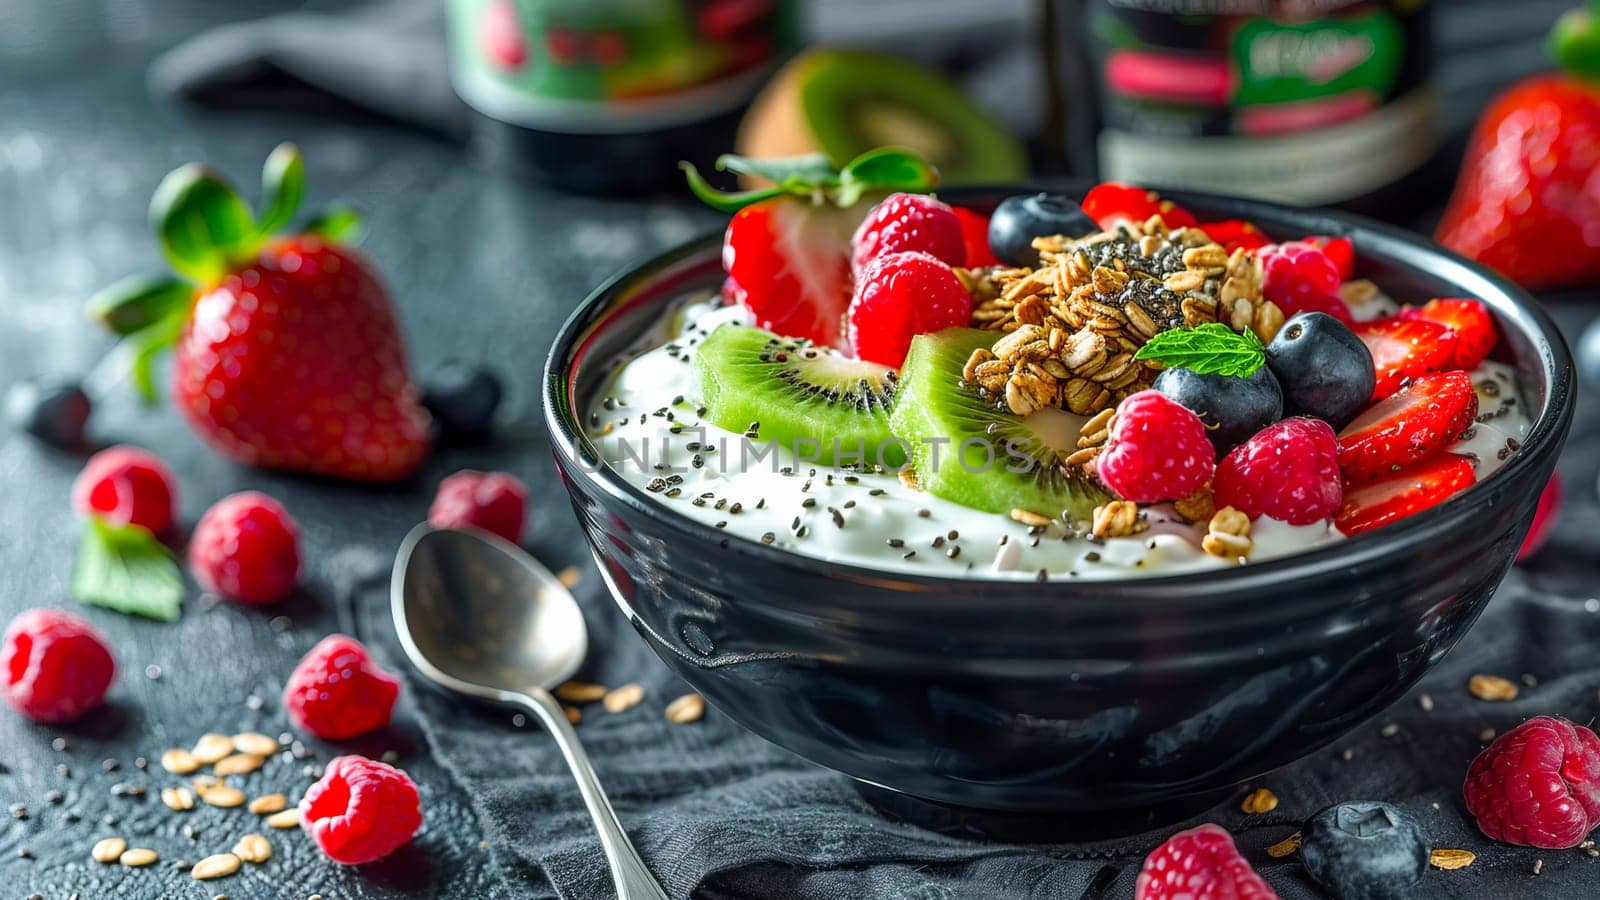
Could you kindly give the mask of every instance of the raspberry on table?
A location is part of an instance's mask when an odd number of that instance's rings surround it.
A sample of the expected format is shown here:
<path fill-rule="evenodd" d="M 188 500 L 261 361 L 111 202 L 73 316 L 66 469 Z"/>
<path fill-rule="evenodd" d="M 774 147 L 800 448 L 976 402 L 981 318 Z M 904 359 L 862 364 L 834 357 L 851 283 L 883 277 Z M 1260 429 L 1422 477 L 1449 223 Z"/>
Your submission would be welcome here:
<path fill-rule="evenodd" d="M 403 771 L 378 761 L 348 755 L 335 758 L 329 762 L 321 779 L 307 790 L 299 804 L 302 826 L 321 850 L 333 861 L 346 865 L 356 865 L 381 859 L 411 840 L 423 823 L 417 785 Z"/>
<path fill-rule="evenodd" d="M 851 242 L 851 270 L 859 278 L 873 259 L 890 254 L 915 251 L 926 253 L 951 266 L 967 266 L 966 239 L 960 219 L 950 205 L 925 195 L 898 193 L 889 196 L 876 205 L 857 228 Z"/>
<path fill-rule="evenodd" d="M 1300 416 L 1287 418 L 1267 427 L 1226 455 L 1217 467 L 1213 490 L 1216 506 L 1231 506 L 1254 518 L 1265 516 L 1295 525 L 1306 525 L 1327 519 L 1339 512 L 1344 497 L 1338 462 L 1338 440 L 1331 427 L 1323 420 Z"/>
<path fill-rule="evenodd" d="M 1262 294 L 1280 307 L 1286 317 L 1306 312 L 1323 312 L 1349 325 L 1353 319 L 1338 290 L 1342 282 L 1338 265 L 1320 248 L 1306 242 L 1290 242 L 1262 248 L 1257 254 L 1263 268 Z"/>
<path fill-rule="evenodd" d="M 1547 849 L 1563 849 L 1578 846 L 1600 822 L 1600 734 L 1560 717 L 1535 716 L 1496 739 L 1471 762 L 1463 789 L 1466 806 L 1487 838 L 1512 844 Z"/>
<path fill-rule="evenodd" d="M 1124 399 L 1118 406 L 1108 440 L 1096 463 L 1100 480 L 1122 499 L 1142 504 L 1181 499 L 1194 493 L 1211 479 L 1216 463 L 1216 452 L 1203 422 L 1196 414 L 1158 390 L 1143 390 Z"/>
<path fill-rule="evenodd" d="M 513 475 L 502 472 L 484 472 L 467 469 L 456 472 L 442 480 L 428 513 L 428 523 L 437 528 L 473 527 L 492 533 L 513 543 L 519 543 L 525 520 L 527 492 L 523 483 Z"/>
<path fill-rule="evenodd" d="M 158 457 L 144 449 L 128 445 L 117 445 L 94 454 L 74 481 L 71 494 L 73 508 L 84 515 L 98 515 L 114 526 L 137 525 L 159 535 L 173 526 L 176 491 L 173 474 Z"/>
<path fill-rule="evenodd" d="M 207 590 L 247 605 L 266 605 L 285 598 L 294 589 L 300 568 L 299 526 L 277 500 L 258 492 L 242 492 L 221 499 L 202 516 L 189 543 L 188 560 L 197 581 Z"/>
<path fill-rule="evenodd" d="M 6 700 L 23 715 L 40 723 L 63 723 L 77 718 L 100 705 L 115 674 L 115 663 L 106 638 L 87 621 L 71 613 L 49 609 L 35 609 L 21 613 L 9 625 L 0 641 L 0 681 Z"/>
<path fill-rule="evenodd" d="M 398 680 L 373 662 L 366 648 L 357 640 L 341 634 L 334 634 L 323 639 L 298 664 L 287 681 L 283 700 L 286 711 L 299 728 L 317 737 L 330 740 L 347 739 L 385 727 L 389 722 L 400 687 Z"/>
<path fill-rule="evenodd" d="M 1136 881 L 1135 900 L 1197 900 L 1201 898 L 1230 898 L 1234 900 L 1278 900 L 1278 896 L 1241 855 L 1228 832 L 1218 825 L 1207 823 L 1174 835 L 1147 856 Z"/>
<path fill-rule="evenodd" d="M 856 284 L 853 298 L 847 313 L 847 330 L 850 347 L 857 358 L 892 367 L 902 366 L 913 336 L 967 324 L 971 313 L 971 297 L 949 266 L 929 254 L 921 252 L 905 252 L 879 256 L 869 263 Z"/>

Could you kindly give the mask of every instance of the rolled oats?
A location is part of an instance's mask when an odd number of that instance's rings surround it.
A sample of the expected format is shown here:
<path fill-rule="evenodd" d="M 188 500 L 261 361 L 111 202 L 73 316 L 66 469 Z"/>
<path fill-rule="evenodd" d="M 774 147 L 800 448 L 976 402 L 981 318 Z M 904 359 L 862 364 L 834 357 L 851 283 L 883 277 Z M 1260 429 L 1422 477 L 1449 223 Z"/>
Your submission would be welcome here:
<path fill-rule="evenodd" d="M 276 813 L 285 809 L 287 802 L 285 795 L 281 793 L 274 793 L 260 796 L 250 801 L 248 805 L 248 811 L 256 815 L 268 815 Z"/>
<path fill-rule="evenodd" d="M 101 840 L 94 844 L 91 850 L 91 855 L 94 860 L 103 864 L 108 864 L 117 862 L 128 846 L 125 839 L 118 837 L 110 837 Z"/>
<path fill-rule="evenodd" d="M 1264 814 L 1276 809 L 1279 803 L 1278 797 L 1271 791 L 1265 788 L 1257 788 L 1245 797 L 1241 804 L 1241 810 L 1248 814 Z"/>
<path fill-rule="evenodd" d="M 1209 487 L 1203 487 L 1192 494 L 1173 503 L 1175 510 L 1188 521 L 1196 523 L 1201 522 L 1210 522 L 1216 511 L 1212 492 Z"/>
<path fill-rule="evenodd" d="M 233 875 L 240 869 L 242 862 L 238 857 L 231 853 L 224 853 L 207 857 L 198 862 L 191 871 L 192 877 L 197 880 L 213 880 Z"/>
<path fill-rule="evenodd" d="M 232 850 L 232 854 L 245 862 L 260 864 L 265 862 L 273 855 L 270 843 L 262 834 L 250 833 L 240 838 Z"/>
<path fill-rule="evenodd" d="M 1142 513 L 1135 502 L 1118 500 L 1101 505 L 1094 509 L 1092 519 L 1092 533 L 1097 537 L 1125 537 L 1142 531 L 1146 526 Z"/>
<path fill-rule="evenodd" d="M 601 700 L 607 695 L 608 689 L 603 685 L 580 681 L 568 681 L 556 687 L 553 692 L 558 699 L 570 703 L 587 703 Z"/>
<path fill-rule="evenodd" d="M 163 769 L 175 775 L 187 775 L 197 771 L 201 764 L 189 751 L 181 749 L 173 749 L 164 752 L 159 761 Z"/>
<path fill-rule="evenodd" d="M 642 701 L 644 697 L 644 687 L 634 682 L 620 687 L 606 694 L 603 699 L 603 706 L 610 713 L 620 713 L 632 708 Z"/>
<path fill-rule="evenodd" d="M 230 736 L 214 733 L 203 734 L 191 752 L 192 756 L 202 764 L 208 765 L 216 763 L 233 752 L 234 746 Z"/>
<path fill-rule="evenodd" d="M 270 756 L 278 751 L 280 745 L 277 739 L 261 733 L 249 732 L 234 735 L 232 739 L 234 748 L 240 753 L 263 757 Z"/>
<path fill-rule="evenodd" d="M 1518 696 L 1519 690 L 1516 683 L 1502 677 L 1483 674 L 1475 674 L 1469 679 L 1468 689 L 1471 694 L 1479 699 L 1492 702 L 1511 701 Z"/>
<path fill-rule="evenodd" d="M 192 810 L 195 805 L 195 796 L 188 788 L 182 787 L 163 788 L 160 794 L 161 800 L 166 806 L 175 811 L 185 811 Z"/>
<path fill-rule="evenodd" d="M 1247 515 L 1230 506 L 1216 511 L 1209 521 L 1208 534 L 1202 539 L 1202 547 L 1208 554 L 1226 559 L 1235 559 L 1247 556 L 1252 548 L 1252 542 L 1250 538 L 1251 521 Z"/>
<path fill-rule="evenodd" d="M 275 829 L 289 829 L 299 827 L 301 820 L 299 809 L 292 807 L 269 816 L 264 820 L 268 826 Z"/>
<path fill-rule="evenodd" d="M 264 762 L 264 757 L 243 753 L 237 753 L 218 760 L 213 767 L 213 772 L 218 776 L 240 775 L 249 773 L 260 769 Z"/>
<path fill-rule="evenodd" d="M 1266 848 L 1267 855 L 1272 858 L 1282 858 L 1296 853 L 1300 848 L 1303 841 L 1301 833 L 1297 831 L 1278 843 Z"/>
<path fill-rule="evenodd" d="M 147 848 L 129 848 L 119 856 L 119 862 L 125 867 L 136 868 L 148 866 L 158 861 L 159 857 L 155 851 Z"/>
<path fill-rule="evenodd" d="M 704 716 L 705 707 L 703 698 L 699 694 L 691 693 L 679 697 L 670 703 L 665 710 L 665 717 L 674 724 L 688 724 L 699 720 Z"/>
<path fill-rule="evenodd" d="M 1441 870 L 1456 870 L 1470 866 L 1474 861 L 1476 857 L 1474 852 L 1462 849 L 1434 849 L 1430 852 L 1429 859 L 1430 865 Z"/>

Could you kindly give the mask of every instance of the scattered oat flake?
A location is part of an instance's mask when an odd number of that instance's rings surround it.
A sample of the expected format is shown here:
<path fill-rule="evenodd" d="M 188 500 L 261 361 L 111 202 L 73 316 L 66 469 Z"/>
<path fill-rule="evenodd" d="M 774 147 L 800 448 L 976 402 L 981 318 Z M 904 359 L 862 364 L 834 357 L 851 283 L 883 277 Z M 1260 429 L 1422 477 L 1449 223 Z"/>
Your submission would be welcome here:
<path fill-rule="evenodd" d="M 580 568 L 576 566 L 568 566 L 560 571 L 557 575 L 558 580 L 566 587 L 570 589 L 576 586 L 581 580 L 582 576 L 582 572 Z"/>
<path fill-rule="evenodd" d="M 1436 868 L 1444 870 L 1455 870 L 1464 868 L 1472 864 L 1476 856 L 1472 851 L 1459 849 L 1435 849 L 1430 852 L 1429 861 L 1430 865 Z"/>
<path fill-rule="evenodd" d="M 1387 738 L 1392 738 L 1399 734 L 1400 730 L 1400 726 L 1396 723 L 1391 722 L 1384 725 L 1380 730 L 1380 736 Z"/>
<path fill-rule="evenodd" d="M 166 806 L 175 811 L 185 811 L 192 810 L 195 805 L 195 796 L 187 787 L 170 787 L 162 789 L 160 796 L 162 801 Z"/>
<path fill-rule="evenodd" d="M 1272 858 L 1282 858 L 1296 853 L 1302 845 L 1302 834 L 1297 831 L 1279 842 L 1267 848 L 1265 852 Z"/>
<path fill-rule="evenodd" d="M 203 792 L 201 798 L 208 805 L 221 808 L 231 808 L 243 805 L 246 800 L 246 796 L 242 790 L 228 785 L 217 785 Z"/>
<path fill-rule="evenodd" d="M 563 705 L 563 711 L 570 724 L 575 725 L 581 723 L 582 712 L 579 707 L 571 705 Z"/>
<path fill-rule="evenodd" d="M 295 808 L 289 808 L 269 816 L 264 820 L 268 826 L 275 829 L 287 829 L 299 827 L 301 821 L 299 810 Z"/>
<path fill-rule="evenodd" d="M 253 772 L 261 768 L 264 762 L 264 757 L 245 753 L 236 753 L 217 761 L 212 769 L 217 776 L 241 775 Z"/>
<path fill-rule="evenodd" d="M 1484 728 L 1477 736 L 1479 741 L 1483 743 L 1487 743 L 1494 740 L 1497 733 L 1494 728 Z"/>
<path fill-rule="evenodd" d="M 155 851 L 147 848 L 131 848 L 123 852 L 118 859 L 123 866 L 134 868 L 148 866 L 158 861 L 159 857 Z"/>
<path fill-rule="evenodd" d="M 1484 701 L 1498 702 L 1514 700 L 1517 696 L 1519 689 L 1515 683 L 1507 679 L 1497 676 L 1482 674 L 1475 674 L 1468 681 L 1468 691 L 1474 696 Z"/>
<path fill-rule="evenodd" d="M 1434 701 L 1430 694 L 1424 693 L 1418 697 L 1418 704 L 1421 710 L 1425 712 L 1431 712 L 1434 708 Z"/>
<path fill-rule="evenodd" d="M 233 742 L 229 736 L 215 733 L 202 734 L 191 753 L 202 764 L 214 764 L 233 752 Z"/>
<path fill-rule="evenodd" d="M 257 815 L 268 815 L 284 810 L 287 804 L 285 795 L 281 793 L 275 793 L 260 796 L 250 801 L 248 805 L 248 811 Z"/>
<path fill-rule="evenodd" d="M 1532 874 L 1536 876 L 1541 874 L 1543 866 L 1543 861 L 1541 857 L 1540 859 L 1535 859 L 1532 868 Z"/>
<path fill-rule="evenodd" d="M 555 687 L 553 694 L 560 700 L 570 703 L 589 703 L 601 700 L 607 696 L 608 689 L 603 685 L 580 681 L 569 681 Z"/>
<path fill-rule="evenodd" d="M 160 766 L 170 773 L 181 776 L 193 773 L 200 767 L 201 763 L 193 754 L 186 750 L 180 749 L 173 749 L 164 752 L 160 759 Z"/>
<path fill-rule="evenodd" d="M 686 724 L 696 722 L 703 717 L 705 710 L 704 700 L 699 694 L 691 693 L 677 698 L 667 705 L 665 711 L 666 719 L 675 724 Z"/>
<path fill-rule="evenodd" d="M 644 698 L 645 693 L 642 685 L 635 683 L 631 683 L 615 689 L 605 695 L 602 703 L 608 712 L 620 713 L 632 708 L 640 703 Z"/>
<path fill-rule="evenodd" d="M 241 860 L 230 852 L 207 857 L 196 864 L 191 871 L 192 877 L 198 880 L 209 880 L 221 878 L 232 875 L 238 871 L 242 864 Z"/>
<path fill-rule="evenodd" d="M 263 835 L 252 833 L 242 836 L 232 850 L 233 855 L 243 861 L 257 864 L 266 862 L 272 855 L 271 845 Z"/>
<path fill-rule="evenodd" d="M 265 757 L 278 752 L 280 745 L 279 740 L 264 734 L 253 732 L 248 732 L 234 735 L 232 739 L 234 747 L 239 753 Z"/>
<path fill-rule="evenodd" d="M 1241 804 L 1241 810 L 1248 814 L 1264 814 L 1277 808 L 1279 800 L 1275 794 L 1266 788 L 1258 788 L 1246 796 Z"/>
<path fill-rule="evenodd" d="M 91 849 L 91 857 L 98 862 L 105 864 L 116 863 L 127 848 L 127 843 L 125 839 L 118 837 L 110 837 L 98 841 Z"/>

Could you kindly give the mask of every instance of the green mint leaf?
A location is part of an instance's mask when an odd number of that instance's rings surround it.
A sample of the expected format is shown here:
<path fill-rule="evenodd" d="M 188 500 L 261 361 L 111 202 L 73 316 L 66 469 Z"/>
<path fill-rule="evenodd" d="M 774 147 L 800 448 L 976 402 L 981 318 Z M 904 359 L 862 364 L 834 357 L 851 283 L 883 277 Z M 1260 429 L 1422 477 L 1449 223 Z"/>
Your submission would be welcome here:
<path fill-rule="evenodd" d="M 127 335 L 143 330 L 178 311 L 185 312 L 195 289 L 190 283 L 170 276 L 129 276 L 94 294 L 88 302 L 89 316 L 116 334 Z"/>
<path fill-rule="evenodd" d="M 891 192 L 926 193 L 938 184 L 939 176 L 935 168 L 915 152 L 901 148 L 885 147 L 866 152 L 847 163 L 840 173 L 840 187 L 835 193 L 835 200 L 842 207 L 853 206 L 865 192 Z"/>
<path fill-rule="evenodd" d="M 303 159 L 296 145 L 286 142 L 274 149 L 265 162 L 262 175 L 262 201 L 264 205 L 257 227 L 257 235 L 264 236 L 274 234 L 288 226 L 297 211 L 305 192 L 305 175 Z"/>
<path fill-rule="evenodd" d="M 183 591 L 179 570 L 169 551 L 147 530 L 138 526 L 113 526 L 96 517 L 91 517 L 82 540 L 71 583 L 71 594 L 82 602 L 107 608 L 118 612 L 171 622 L 179 617 Z"/>
<path fill-rule="evenodd" d="M 201 284 L 212 283 L 225 272 L 230 257 L 256 238 L 255 220 L 245 203 L 220 175 L 206 166 L 191 163 L 178 168 L 164 178 L 152 199 L 150 218 L 166 257 L 177 271 Z"/>
<path fill-rule="evenodd" d="M 1180 328 L 1158 333 L 1136 352 L 1134 359 L 1156 361 L 1167 367 L 1187 368 L 1198 373 L 1245 378 L 1253 375 L 1265 362 L 1265 350 L 1260 340 L 1252 331 L 1236 332 L 1221 323 L 1208 323 L 1194 328 Z"/>
<path fill-rule="evenodd" d="M 340 244 L 349 244 L 359 239 L 363 228 L 361 217 L 354 209 L 342 206 L 335 206 L 312 218 L 305 226 L 302 232 L 316 235 L 331 243 Z"/>

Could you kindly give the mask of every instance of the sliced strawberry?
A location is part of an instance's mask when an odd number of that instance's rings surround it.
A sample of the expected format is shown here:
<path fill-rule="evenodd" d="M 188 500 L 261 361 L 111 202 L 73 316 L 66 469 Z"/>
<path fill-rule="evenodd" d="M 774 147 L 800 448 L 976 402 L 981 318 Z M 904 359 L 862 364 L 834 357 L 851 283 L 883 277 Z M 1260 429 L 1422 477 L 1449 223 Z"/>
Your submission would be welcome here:
<path fill-rule="evenodd" d="M 1476 479 L 1471 461 L 1457 454 L 1443 453 L 1398 471 L 1383 478 L 1346 491 L 1343 506 L 1335 522 L 1340 531 L 1350 537 L 1378 528 L 1436 505 L 1473 484 Z"/>
<path fill-rule="evenodd" d="M 1478 300 L 1465 298 L 1441 298 L 1432 300 L 1420 307 L 1408 307 L 1398 315 L 1403 319 L 1423 319 L 1443 325 L 1455 333 L 1455 352 L 1451 365 L 1457 368 L 1470 370 L 1476 368 L 1492 351 L 1498 340 L 1493 319 L 1485 305 Z"/>
<path fill-rule="evenodd" d="M 1391 396 L 1374 404 L 1349 424 L 1339 436 L 1338 461 L 1346 483 L 1358 484 L 1375 480 L 1440 451 L 1454 441 L 1474 420 L 1478 406 L 1477 394 L 1469 373 L 1457 370 L 1421 376 Z"/>
<path fill-rule="evenodd" d="M 966 248 L 966 266 L 972 268 L 999 266 L 1000 262 L 993 252 L 988 241 L 989 217 L 973 210 L 961 207 L 954 207 L 954 211 L 960 222 Z"/>
<path fill-rule="evenodd" d="M 850 300 L 848 229 L 841 234 L 836 210 L 813 206 L 788 198 L 780 198 L 749 205 L 733 215 L 726 230 L 723 248 L 723 266 L 729 277 L 723 293 L 753 313 L 759 326 L 787 337 L 806 338 L 823 345 L 842 346 L 843 316 Z"/>
<path fill-rule="evenodd" d="M 1304 241 L 1322 250 L 1337 267 L 1342 281 L 1348 281 L 1354 278 L 1356 257 L 1353 241 L 1347 237 L 1309 236 Z"/>
<path fill-rule="evenodd" d="M 1222 245 L 1231 254 L 1234 250 L 1242 248 L 1252 252 L 1268 245 L 1271 240 L 1251 222 L 1237 219 L 1230 219 L 1215 222 L 1201 223 L 1198 227 L 1215 242 Z"/>
<path fill-rule="evenodd" d="M 1197 224 L 1197 219 L 1188 211 L 1146 189 L 1118 183 L 1108 182 L 1097 185 L 1086 194 L 1081 204 L 1085 213 L 1103 228 L 1110 228 L 1120 221 L 1133 221 L 1142 222 L 1154 215 L 1160 215 L 1170 228 L 1189 227 Z"/>
<path fill-rule="evenodd" d="M 1424 319 L 1407 319 L 1392 317 L 1352 324 L 1352 329 L 1367 346 L 1372 355 L 1377 378 L 1373 396 L 1376 401 L 1390 396 L 1409 379 L 1450 368 L 1455 357 L 1455 334 L 1444 325 Z"/>

